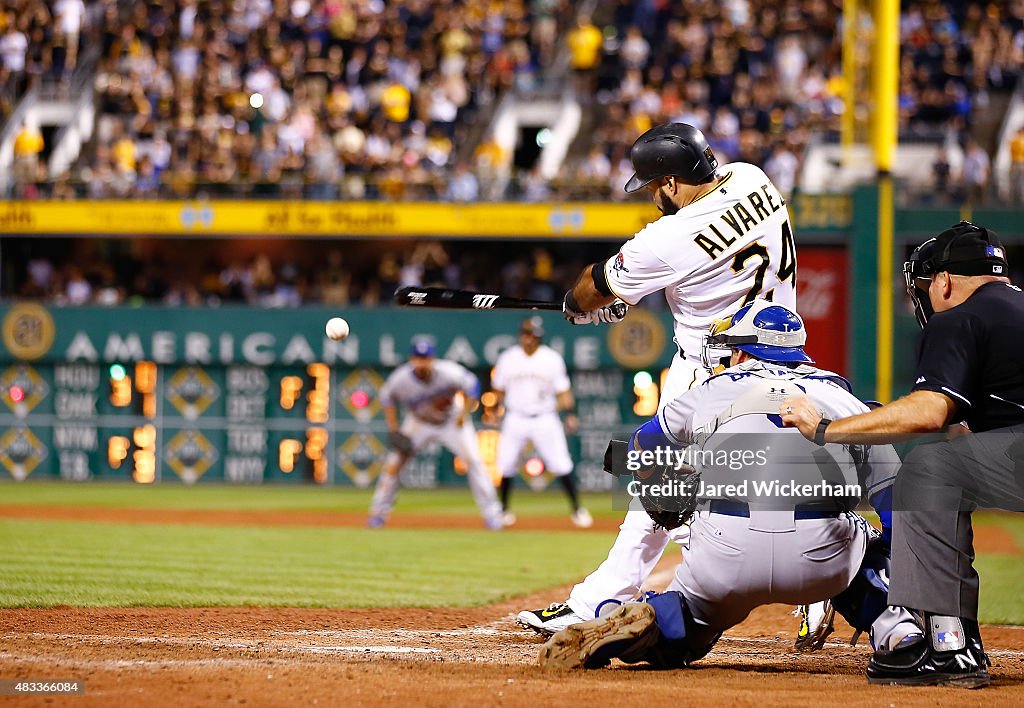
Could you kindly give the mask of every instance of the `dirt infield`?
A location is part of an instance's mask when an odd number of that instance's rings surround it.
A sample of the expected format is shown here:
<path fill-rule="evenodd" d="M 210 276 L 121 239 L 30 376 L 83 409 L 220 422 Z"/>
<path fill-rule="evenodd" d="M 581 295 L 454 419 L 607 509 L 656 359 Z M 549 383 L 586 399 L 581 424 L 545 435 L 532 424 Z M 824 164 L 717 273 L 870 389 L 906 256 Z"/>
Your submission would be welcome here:
<path fill-rule="evenodd" d="M 651 671 L 616 663 L 608 669 L 586 672 L 547 671 L 533 666 L 541 640 L 513 624 L 514 612 L 565 594 L 567 587 L 549 593 L 477 609 L 325 610 L 242 608 L 198 609 L 84 609 L 0 610 L 0 678 L 85 680 L 87 695 L 74 701 L 83 705 L 169 705 L 248 704 L 481 706 L 596 705 L 665 705 L 679 700 L 703 705 L 762 706 L 767 704 L 856 705 L 1021 704 L 1024 700 L 1024 629 L 989 627 L 983 632 L 993 661 L 994 687 L 978 692 L 950 689 L 901 689 L 868 686 L 861 673 L 870 653 L 863 640 L 857 648 L 844 645 L 850 630 L 842 626 L 823 651 L 806 656 L 791 650 L 794 622 L 785 606 L 764 607 L 726 635 L 711 655 L 689 670 Z M 13 700 L 13 704 L 44 704 L 40 698 Z"/>
<path fill-rule="evenodd" d="M 542 640 L 513 623 L 515 612 L 565 597 L 568 586 L 495 605 L 464 610 L 444 608 L 334 610 L 245 608 L 174 609 L 168 608 L 112 609 L 53 608 L 0 610 L 0 679 L 84 680 L 87 694 L 73 699 L 76 705 L 245 705 L 440 706 L 654 706 L 684 704 L 744 706 L 787 705 L 1024 705 L 1024 628 L 985 627 L 983 634 L 993 662 L 994 686 L 982 691 L 934 688 L 906 689 L 868 686 L 862 674 L 870 653 L 864 638 L 856 648 L 845 644 L 853 632 L 839 621 L 831 642 L 817 654 L 796 654 L 791 647 L 796 624 L 788 606 L 763 607 L 727 634 L 708 657 L 686 671 L 653 671 L 617 663 L 606 669 L 588 672 L 545 671 L 533 665 Z M 163 523 L 350 525 L 363 523 L 353 515 L 251 512 L 166 511 L 2 506 L 0 517 Z M 401 515 L 396 517 L 394 526 L 429 527 L 476 524 L 476 518 Z M 980 527 L 977 541 L 993 552 L 1020 553 L 1012 538 L 997 527 Z M 46 705 L 54 698 L 3 698 L 13 705 Z M 568 528 L 568 520 L 536 519 L 538 529 Z M 665 558 L 656 574 L 664 582 L 675 559 Z"/>

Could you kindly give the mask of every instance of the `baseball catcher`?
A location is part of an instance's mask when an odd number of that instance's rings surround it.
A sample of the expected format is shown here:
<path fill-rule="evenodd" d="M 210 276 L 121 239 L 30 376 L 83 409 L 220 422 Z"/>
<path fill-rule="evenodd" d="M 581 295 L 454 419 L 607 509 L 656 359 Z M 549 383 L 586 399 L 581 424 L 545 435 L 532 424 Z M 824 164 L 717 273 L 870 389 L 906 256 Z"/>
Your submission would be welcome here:
<path fill-rule="evenodd" d="M 786 306 L 759 299 L 737 311 L 728 328 L 708 338 L 704 346 L 730 350 L 729 368 L 669 402 L 658 415 L 633 432 L 622 455 L 613 444 L 609 460 L 614 470 L 623 456 L 634 477 L 629 492 L 676 496 L 675 503 L 645 504 L 659 525 L 679 524 L 693 507 L 689 546 L 665 594 L 650 593 L 642 602 L 628 602 L 603 617 L 571 626 L 553 635 L 540 651 L 540 665 L 590 669 L 607 664 L 612 657 L 664 667 L 683 667 L 707 654 L 724 631 L 744 620 L 756 606 L 773 603 L 802 604 L 826 598 L 859 630 L 869 631 L 874 647 L 894 647 L 922 632 L 909 611 L 886 606 L 887 561 L 881 536 L 852 510 L 864 491 L 887 524 L 889 491 L 899 461 L 892 447 L 819 446 L 780 424 L 778 404 L 794 391 L 800 391 L 833 418 L 866 410 L 841 376 L 816 368 L 803 349 L 807 336 L 801 318 Z M 671 461 L 670 470 L 650 460 Z M 643 486 L 654 477 L 660 484 Z"/>

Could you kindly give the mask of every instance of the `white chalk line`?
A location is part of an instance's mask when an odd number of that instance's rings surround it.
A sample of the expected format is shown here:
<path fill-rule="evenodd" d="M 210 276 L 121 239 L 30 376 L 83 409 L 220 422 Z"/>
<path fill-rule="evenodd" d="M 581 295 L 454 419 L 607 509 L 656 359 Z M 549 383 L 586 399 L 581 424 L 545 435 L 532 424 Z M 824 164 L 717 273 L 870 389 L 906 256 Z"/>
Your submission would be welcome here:
<path fill-rule="evenodd" d="M 44 663 L 55 667 L 124 669 L 143 668 L 161 668 L 211 666 L 223 667 L 252 666 L 252 659 L 209 658 L 197 659 L 163 659 L 157 660 L 135 659 L 131 660 L 121 659 L 79 659 L 42 654 L 0 652 L 0 660 L 7 660 L 25 663 Z"/>
<path fill-rule="evenodd" d="M 363 652 L 389 654 L 389 653 L 406 654 L 441 654 L 441 649 L 416 647 L 379 645 L 378 646 L 358 645 L 351 646 L 311 646 L 303 648 L 303 650 L 312 653 L 358 653 Z"/>
<path fill-rule="evenodd" d="M 1 637 L 12 639 L 18 638 L 61 641 L 74 640 L 110 645 L 124 644 L 133 645 L 160 645 L 187 646 L 217 650 L 230 649 L 259 651 L 264 650 L 317 653 L 355 651 L 383 651 L 389 648 L 395 653 L 440 653 L 439 649 L 396 645 L 298 645 L 284 641 L 261 639 L 226 641 L 208 638 L 172 637 L 130 637 L 126 636 L 36 632 L 32 633 L 6 633 Z M 534 637 L 534 633 L 527 630 L 505 631 L 481 626 L 455 630 L 422 630 L 402 629 L 380 630 L 361 629 L 343 630 L 315 630 L 275 631 L 271 633 L 280 636 L 310 636 L 348 640 L 364 638 L 379 640 L 388 636 L 398 638 L 428 640 L 432 638 L 450 638 L 482 636 Z M 732 636 L 726 635 L 719 642 L 774 645 L 791 644 L 791 640 L 780 638 L 760 638 Z M 987 652 L 995 656 L 1024 657 L 1024 650 L 991 649 Z M 823 646 L 853 650 L 868 650 L 867 646 L 851 646 L 848 642 L 830 641 Z M 808 656 L 813 656 L 814 652 L 804 652 Z"/>
<path fill-rule="evenodd" d="M 206 638 L 172 637 L 137 637 L 85 634 L 32 632 L 28 633 L 6 633 L 1 637 L 8 639 L 75 641 L 105 645 L 172 646 L 212 650 L 233 650 L 274 653 L 273 660 L 301 664 L 302 658 L 289 659 L 280 654 L 304 655 L 406 655 L 435 656 L 443 654 L 444 650 L 431 647 L 376 644 L 320 644 L 300 645 L 278 640 L 221 640 Z M 253 658 L 210 657 L 187 659 L 110 659 L 100 660 L 61 658 L 48 655 L 1 652 L 0 659 L 45 662 L 60 666 L 119 668 L 145 667 L 154 668 L 251 665 Z M 373 638 L 378 641 L 387 635 L 397 638 L 426 640 L 442 637 L 509 636 L 522 637 L 535 635 L 526 631 L 501 631 L 485 626 L 454 630 L 297 630 L 293 632 L 274 631 L 277 636 L 301 636 L 343 639 Z M 763 645 L 767 647 L 792 646 L 790 639 L 728 636 L 722 638 L 710 658 L 750 659 L 751 653 L 731 651 L 727 649 L 730 644 L 749 645 Z M 1024 659 L 1024 650 L 989 649 L 988 653 L 992 658 Z M 826 642 L 826 647 L 867 654 L 871 650 L 866 646 L 852 646 L 845 642 Z M 786 653 L 789 658 L 801 657 L 810 661 L 815 659 L 815 653 Z"/>
<path fill-rule="evenodd" d="M 420 630 L 398 629 L 362 629 L 340 630 L 310 630 L 274 631 L 270 634 L 281 636 L 347 637 L 369 637 L 378 638 L 385 635 L 389 635 L 397 637 L 451 637 L 474 636 L 513 636 L 520 635 L 519 631 L 500 630 L 490 626 L 483 625 L 477 627 L 455 630 Z M 501 619 L 499 623 L 504 623 L 506 619 Z"/>
<path fill-rule="evenodd" d="M 21 638 L 25 639 L 66 641 L 71 640 L 104 645 L 159 645 L 182 646 L 201 649 L 223 650 L 276 651 L 311 653 L 364 652 L 407 654 L 439 654 L 441 650 L 434 648 L 393 645 L 300 645 L 281 641 L 265 640 L 250 640 L 224 641 L 207 638 L 167 637 L 135 637 L 57 633 L 9 633 L 1 636 L 7 639 Z M 342 638 L 358 638 L 340 632 L 336 635 Z M 381 633 L 377 632 L 371 637 L 378 640 L 381 638 Z"/>

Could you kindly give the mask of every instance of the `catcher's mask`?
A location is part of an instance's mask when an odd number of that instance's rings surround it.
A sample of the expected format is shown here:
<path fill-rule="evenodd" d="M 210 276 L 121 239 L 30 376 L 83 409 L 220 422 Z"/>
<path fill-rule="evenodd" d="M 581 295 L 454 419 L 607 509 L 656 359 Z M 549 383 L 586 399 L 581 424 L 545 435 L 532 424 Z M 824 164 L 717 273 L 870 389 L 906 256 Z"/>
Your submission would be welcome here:
<path fill-rule="evenodd" d="M 703 354 L 704 365 L 711 369 L 721 361 L 723 352 L 727 358 L 733 349 L 742 351 L 760 360 L 779 363 L 815 363 L 803 350 L 806 340 L 806 331 L 802 318 L 794 311 L 780 304 L 759 298 L 740 308 L 730 320 L 721 320 L 713 324 L 709 333 L 704 339 Z"/>
<path fill-rule="evenodd" d="M 1004 250 L 995 232 L 966 221 L 961 222 L 917 247 L 903 266 L 906 289 L 914 304 L 916 318 L 922 329 L 934 313 L 928 293 L 932 278 L 940 272 L 961 275 L 981 275 L 1008 276 L 1008 267 Z"/>

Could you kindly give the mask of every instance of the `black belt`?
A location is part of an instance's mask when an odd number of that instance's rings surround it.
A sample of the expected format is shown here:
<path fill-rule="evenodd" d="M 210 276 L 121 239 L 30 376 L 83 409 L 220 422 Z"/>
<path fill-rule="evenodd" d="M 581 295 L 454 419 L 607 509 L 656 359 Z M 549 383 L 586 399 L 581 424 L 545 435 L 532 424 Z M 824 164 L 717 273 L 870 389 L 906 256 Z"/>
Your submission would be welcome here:
<path fill-rule="evenodd" d="M 797 504 L 794 508 L 794 518 L 798 520 L 838 518 L 844 511 L 835 507 L 828 508 L 812 504 Z M 709 502 L 705 508 L 710 512 L 723 515 L 750 518 L 750 512 L 749 505 L 745 502 L 715 499 Z"/>

